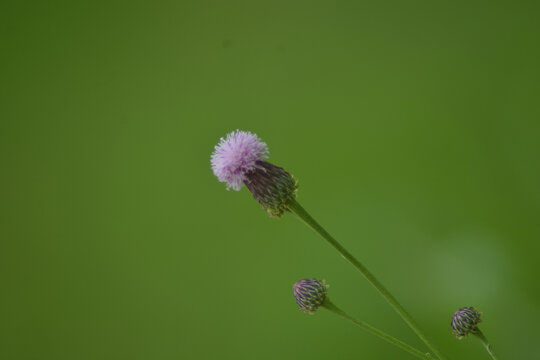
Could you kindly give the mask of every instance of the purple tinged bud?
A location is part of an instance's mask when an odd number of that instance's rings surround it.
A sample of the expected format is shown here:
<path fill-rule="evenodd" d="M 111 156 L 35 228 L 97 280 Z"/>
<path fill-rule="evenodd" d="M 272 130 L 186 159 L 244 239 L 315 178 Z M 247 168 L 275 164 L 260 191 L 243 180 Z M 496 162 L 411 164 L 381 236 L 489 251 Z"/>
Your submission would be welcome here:
<path fill-rule="evenodd" d="M 227 184 L 227 189 L 233 189 L 239 191 L 244 184 L 250 190 L 254 197 L 267 212 L 269 216 L 280 217 L 287 211 L 289 202 L 296 197 L 297 183 L 293 176 L 282 168 L 262 160 L 268 157 L 268 146 L 252 133 L 238 130 L 228 134 L 226 138 L 222 138 L 211 157 L 212 170 L 219 180 Z"/>
<path fill-rule="evenodd" d="M 253 171 L 246 173 L 247 180 L 244 185 L 252 192 L 253 196 L 266 211 L 269 216 L 274 217 L 281 217 L 288 208 L 289 202 L 296 198 L 297 182 L 295 178 L 282 168 L 264 161 L 256 161 L 257 166 Z"/>
<path fill-rule="evenodd" d="M 327 296 L 327 286 L 323 280 L 311 279 L 303 279 L 294 284 L 293 289 L 293 293 L 300 310 L 312 314 L 316 311 L 318 307 L 322 305 Z"/>
<path fill-rule="evenodd" d="M 460 309 L 453 315 L 451 323 L 452 328 L 454 333 L 459 340 L 470 333 L 474 333 L 478 332 L 478 323 L 481 322 L 481 312 L 479 312 L 473 307 L 465 307 Z"/>

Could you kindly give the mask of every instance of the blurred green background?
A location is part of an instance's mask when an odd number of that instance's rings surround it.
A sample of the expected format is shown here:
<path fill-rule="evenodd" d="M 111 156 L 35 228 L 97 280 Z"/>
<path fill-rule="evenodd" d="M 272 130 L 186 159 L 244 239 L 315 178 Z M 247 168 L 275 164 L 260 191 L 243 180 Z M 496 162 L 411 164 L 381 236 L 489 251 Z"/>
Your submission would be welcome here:
<path fill-rule="evenodd" d="M 0 6 L 1 33 L 0 132 L 0 359 L 408 359 L 412 357 L 323 310 L 311 317 L 297 310 L 291 284 L 305 276 L 327 279 L 333 301 L 350 313 L 419 348 L 426 349 L 367 282 L 326 243 L 291 214 L 278 221 L 267 217 L 247 190 L 229 191 L 210 173 L 209 157 L 218 139 L 233 129 L 253 130 L 270 146 L 272 163 L 285 167 L 300 180 L 299 201 L 339 240 L 374 272 L 405 306 L 428 334 L 453 359 L 489 359 L 477 339 L 457 340 L 452 336 L 449 321 L 455 309 L 472 305 L 484 312 L 482 328 L 502 359 L 539 358 L 540 310 L 539 256 L 540 252 L 540 46 L 539 2 L 438 1 L 180 1 L 103 1 L 3 2 Z"/>

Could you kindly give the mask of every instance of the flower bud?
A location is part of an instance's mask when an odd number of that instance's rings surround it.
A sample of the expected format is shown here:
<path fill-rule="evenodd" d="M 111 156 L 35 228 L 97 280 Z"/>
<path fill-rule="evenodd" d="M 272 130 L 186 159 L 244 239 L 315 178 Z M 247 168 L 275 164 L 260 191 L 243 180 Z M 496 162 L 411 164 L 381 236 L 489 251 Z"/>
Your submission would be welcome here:
<path fill-rule="evenodd" d="M 476 333 L 478 330 L 478 323 L 481 322 L 480 315 L 481 317 L 481 313 L 477 311 L 474 307 L 465 307 L 460 309 L 453 315 L 451 323 L 452 328 L 454 333 L 459 340 L 470 333 Z"/>
<path fill-rule="evenodd" d="M 256 168 L 252 171 L 246 173 L 247 180 L 245 182 L 246 187 L 250 190 L 253 196 L 266 211 L 269 216 L 274 217 L 281 217 L 288 208 L 289 201 L 296 197 L 297 181 L 286 171 L 282 168 L 274 165 L 265 161 L 256 161 Z"/>
<path fill-rule="evenodd" d="M 327 286 L 324 281 L 325 280 L 321 281 L 316 279 L 303 279 L 294 284 L 293 289 L 294 296 L 299 307 L 303 311 L 308 313 L 313 314 L 321 304 L 325 301 L 327 294 Z"/>

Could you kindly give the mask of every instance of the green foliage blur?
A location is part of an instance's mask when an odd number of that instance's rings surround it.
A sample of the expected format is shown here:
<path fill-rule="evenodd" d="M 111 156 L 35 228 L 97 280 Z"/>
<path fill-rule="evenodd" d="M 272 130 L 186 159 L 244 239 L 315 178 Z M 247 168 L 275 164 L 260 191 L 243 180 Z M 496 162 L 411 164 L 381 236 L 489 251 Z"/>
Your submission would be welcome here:
<path fill-rule="evenodd" d="M 459 307 L 474 306 L 484 313 L 481 327 L 501 359 L 537 359 L 540 330 L 540 220 L 540 3 L 536 1 L 187 1 L 5 1 L 0 6 L 0 360 L 167 359 L 413 359 L 408 355 L 322 309 L 312 316 L 299 312 L 292 296 L 292 284 L 303 277 L 326 279 L 334 304 L 420 349 L 427 350 L 371 286 L 316 234 L 290 214 L 279 220 L 268 218 L 246 189 L 227 192 L 210 171 L 209 158 L 215 144 L 232 129 L 255 131 L 270 146 L 270 161 L 287 169 L 300 180 L 299 202 L 395 294 L 430 337 L 452 359 L 489 359 L 478 340 L 470 337 L 459 341 L 451 334 L 450 317 Z"/>

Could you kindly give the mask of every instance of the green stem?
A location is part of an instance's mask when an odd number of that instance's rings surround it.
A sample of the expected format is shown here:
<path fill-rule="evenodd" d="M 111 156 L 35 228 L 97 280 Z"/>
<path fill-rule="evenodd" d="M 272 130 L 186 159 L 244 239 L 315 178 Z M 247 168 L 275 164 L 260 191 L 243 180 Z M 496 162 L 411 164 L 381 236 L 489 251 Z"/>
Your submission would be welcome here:
<path fill-rule="evenodd" d="M 369 281 L 379 292 L 417 335 L 440 360 L 445 360 L 447 359 L 427 337 L 426 337 L 412 318 L 403 307 L 363 264 L 361 263 L 351 254 L 337 241 L 320 225 L 312 218 L 309 214 L 296 200 L 292 199 L 289 203 L 289 210 L 295 214 L 309 226 L 313 229 L 327 241 Z"/>
<path fill-rule="evenodd" d="M 481 340 L 483 344 L 490 356 L 493 360 L 498 360 L 498 359 L 494 354 L 492 348 L 484 334 L 482 333 L 480 329 L 479 329 L 473 334 L 475 335 Z"/>
<path fill-rule="evenodd" d="M 361 327 L 371 333 L 417 357 L 423 359 L 429 360 L 433 360 L 432 356 L 427 355 L 405 343 L 389 335 L 366 323 L 362 321 L 354 319 L 336 306 L 327 298 L 323 303 L 322 306 L 337 315 Z"/>

